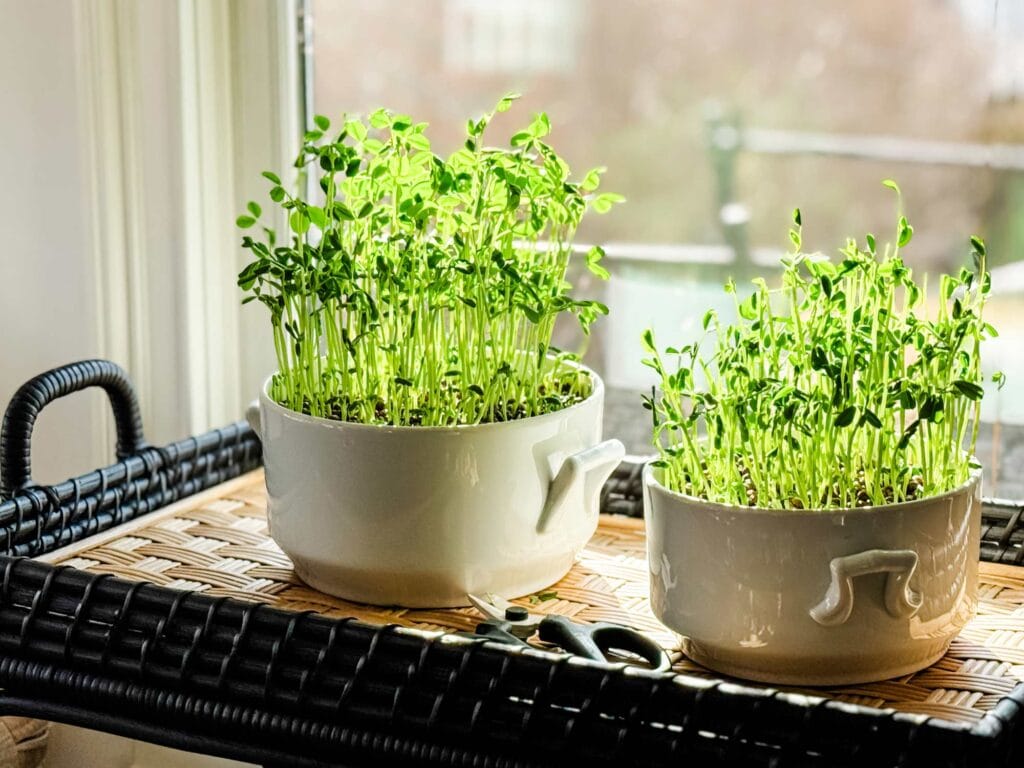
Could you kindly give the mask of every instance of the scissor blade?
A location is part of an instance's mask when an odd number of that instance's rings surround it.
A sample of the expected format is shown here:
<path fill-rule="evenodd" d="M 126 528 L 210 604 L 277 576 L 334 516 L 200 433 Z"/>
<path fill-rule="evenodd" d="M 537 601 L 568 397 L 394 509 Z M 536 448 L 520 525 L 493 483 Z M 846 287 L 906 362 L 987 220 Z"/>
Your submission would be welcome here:
<path fill-rule="evenodd" d="M 525 619 L 509 619 L 505 611 L 510 608 L 517 608 L 521 612 L 522 608 L 507 600 L 496 595 L 488 594 L 486 598 L 471 594 L 466 595 L 473 606 L 482 613 L 490 618 L 505 622 L 513 626 L 517 635 L 528 636 L 533 632 L 543 619 L 543 616 L 528 613 Z"/>
<path fill-rule="evenodd" d="M 467 594 L 467 597 L 473 606 L 479 611 L 490 618 L 500 619 L 504 620 L 505 608 L 513 604 L 494 595 L 490 595 L 486 598 L 471 594 Z M 499 605 L 499 603 L 505 603 L 505 605 Z"/>

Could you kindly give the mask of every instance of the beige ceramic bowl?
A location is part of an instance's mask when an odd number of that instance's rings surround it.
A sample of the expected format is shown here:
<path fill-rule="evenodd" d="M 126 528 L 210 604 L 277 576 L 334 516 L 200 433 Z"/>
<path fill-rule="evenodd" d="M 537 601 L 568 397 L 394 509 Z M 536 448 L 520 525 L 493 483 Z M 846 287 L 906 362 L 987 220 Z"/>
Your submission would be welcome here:
<path fill-rule="evenodd" d="M 601 439 L 604 384 L 590 371 L 594 390 L 585 401 L 553 413 L 502 423 L 449 427 L 393 427 L 356 424 L 302 415 L 275 403 L 264 390 L 247 415 L 263 444 L 271 537 L 292 560 L 297 574 L 317 590 L 360 602 L 413 607 L 467 606 L 467 592 L 517 597 L 544 588 L 562 578 L 597 527 L 600 488 L 625 454 L 621 442 Z"/>
<path fill-rule="evenodd" d="M 976 611 L 980 538 L 981 474 L 978 470 L 964 485 L 943 495 L 902 504 L 837 511 L 774 510 L 715 504 L 669 491 L 659 482 L 657 470 L 647 465 L 644 480 L 652 607 L 659 620 L 681 635 L 683 652 L 700 664 L 729 675 L 773 683 L 807 685 L 837 685 L 886 679 L 910 673 L 936 662 Z"/>

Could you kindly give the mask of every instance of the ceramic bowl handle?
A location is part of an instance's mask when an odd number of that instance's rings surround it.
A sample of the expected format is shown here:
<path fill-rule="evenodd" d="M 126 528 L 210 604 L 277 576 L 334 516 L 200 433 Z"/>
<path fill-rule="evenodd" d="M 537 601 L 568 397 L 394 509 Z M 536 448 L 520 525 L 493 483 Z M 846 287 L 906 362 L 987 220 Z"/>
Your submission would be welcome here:
<path fill-rule="evenodd" d="M 258 399 L 254 399 L 247 407 L 245 415 L 246 420 L 251 428 L 262 441 L 261 431 L 260 406 Z"/>
<path fill-rule="evenodd" d="M 850 617 L 854 604 L 854 579 L 859 576 L 877 573 L 886 573 L 885 600 L 886 611 L 895 618 L 908 618 L 916 614 L 922 603 L 921 595 L 910 589 L 909 582 L 915 571 L 918 563 L 918 554 L 911 550 L 885 550 L 875 549 L 848 556 L 834 558 L 830 563 L 831 583 L 823 599 L 810 610 L 811 617 L 822 626 L 838 626 L 844 624 Z"/>
<path fill-rule="evenodd" d="M 609 439 L 567 457 L 551 481 L 543 510 L 537 524 L 537 533 L 542 533 L 549 529 L 555 519 L 559 517 L 571 496 L 574 488 L 582 487 L 584 512 L 597 508 L 600 492 L 605 482 L 624 457 L 626 449 L 618 439 Z"/>

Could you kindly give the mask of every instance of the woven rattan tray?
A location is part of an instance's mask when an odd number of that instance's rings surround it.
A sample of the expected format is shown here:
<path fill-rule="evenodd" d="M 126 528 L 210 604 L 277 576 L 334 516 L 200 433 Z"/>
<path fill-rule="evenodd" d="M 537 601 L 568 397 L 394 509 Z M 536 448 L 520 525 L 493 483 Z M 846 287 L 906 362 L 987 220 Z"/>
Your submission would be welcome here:
<path fill-rule="evenodd" d="M 292 612 L 312 611 L 331 617 L 355 617 L 374 624 L 395 624 L 434 631 L 471 630 L 481 618 L 473 609 L 411 610 L 353 604 L 313 590 L 296 579 L 288 559 L 268 537 L 262 471 L 255 471 L 158 512 L 39 559 L 95 573 L 110 574 L 133 581 L 263 603 Z M 835 699 L 867 706 L 921 714 L 964 723 L 977 721 L 1024 678 L 1024 568 L 981 562 L 980 613 L 937 664 L 921 672 L 885 682 L 829 690 L 826 694 Z M 717 679 L 721 677 L 692 663 L 677 650 L 674 636 L 652 617 L 648 603 L 643 521 L 619 515 L 603 515 L 597 532 L 570 573 L 553 588 L 519 601 L 534 611 L 569 615 L 580 621 L 613 621 L 642 630 L 671 651 L 676 672 Z"/>

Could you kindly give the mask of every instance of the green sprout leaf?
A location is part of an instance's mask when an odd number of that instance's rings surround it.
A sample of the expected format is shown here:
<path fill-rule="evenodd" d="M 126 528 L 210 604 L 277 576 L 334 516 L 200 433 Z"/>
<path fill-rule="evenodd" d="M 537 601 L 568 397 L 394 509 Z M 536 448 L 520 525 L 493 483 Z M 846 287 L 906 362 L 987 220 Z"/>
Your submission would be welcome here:
<path fill-rule="evenodd" d="M 584 192 L 592 192 L 598 188 L 600 184 L 600 177 L 607 169 L 603 167 L 588 170 L 580 184 L 580 189 Z"/>
<path fill-rule="evenodd" d="M 587 253 L 587 266 L 589 271 L 601 279 L 606 280 L 610 277 L 610 273 L 600 263 L 606 254 L 600 246 L 593 246 Z"/>
<path fill-rule="evenodd" d="M 558 599 L 558 593 L 554 590 L 551 590 L 542 592 L 531 595 L 528 599 L 531 605 L 535 605 L 552 600 Z"/>
<path fill-rule="evenodd" d="M 377 109 L 364 118 L 345 115 L 342 130 L 329 137 L 330 120 L 315 115 L 293 166 L 310 179 L 315 198 L 308 198 L 302 184 L 293 195 L 274 172 L 266 171 L 270 199 L 289 226 L 282 236 L 266 225 L 244 235 L 241 244 L 253 259 L 237 276 L 244 300 L 267 308 L 279 367 L 270 384 L 270 396 L 287 408 L 316 416 L 370 424 L 449 426 L 526 418 L 569 407 L 591 395 L 592 378 L 573 363 L 578 358 L 551 345 L 556 322 L 565 315 L 575 317 L 584 335 L 608 309 L 603 303 L 576 295 L 566 277 L 574 256 L 573 239 L 585 213 L 606 210 L 623 198 L 613 193 L 595 194 L 603 168 L 592 169 L 578 181 L 548 141 L 553 126 L 542 111 L 506 147 L 484 146 L 483 135 L 494 114 L 510 110 L 519 94 L 509 93 L 500 98 L 493 112 L 467 121 L 467 145 L 445 157 L 433 153 L 426 124 L 398 111 Z M 586 250 L 585 265 L 594 276 L 608 278 L 603 248 Z M 264 210 L 255 202 L 235 221 L 243 230 L 255 227 Z"/>
<path fill-rule="evenodd" d="M 895 242 L 881 243 L 866 234 L 867 251 L 849 237 L 834 261 L 824 254 L 803 252 L 799 209 L 789 235 L 796 249 L 780 257 L 782 273 L 778 282 L 755 278 L 752 293 L 741 297 L 731 279 L 724 286 L 734 305 L 733 321 L 722 324 L 710 310 L 702 318 L 706 349 L 690 344 L 658 351 L 652 331 L 643 333 L 644 365 L 655 372 L 661 386 L 641 401 L 650 413 L 659 479 L 673 491 L 719 503 L 775 509 L 840 509 L 869 505 L 880 506 L 942 494 L 965 482 L 973 471 L 982 397 L 981 342 L 997 333 L 983 317 L 991 284 L 984 243 L 972 237 L 973 268 L 940 279 L 939 301 L 929 303 L 898 250 L 912 239 L 914 230 L 904 215 L 898 215 Z M 995 373 L 991 382 L 1002 387 L 1006 377 Z M 896 183 L 886 179 L 884 185 L 899 193 Z"/>
<path fill-rule="evenodd" d="M 869 409 L 865 408 L 860 421 L 869 425 L 877 429 L 881 429 L 883 425 L 881 420 L 874 412 Z"/>
<path fill-rule="evenodd" d="M 957 380 L 952 383 L 954 388 L 970 400 L 981 400 L 984 395 L 984 390 L 979 384 L 965 380 Z"/>
<path fill-rule="evenodd" d="M 495 111 L 501 113 L 508 111 L 511 107 L 514 101 L 522 97 L 521 95 L 513 92 L 505 94 L 499 101 L 496 106 Z"/>
<path fill-rule="evenodd" d="M 851 425 L 856 417 L 857 413 L 857 408 L 854 406 L 849 406 L 839 413 L 835 420 L 835 426 L 842 428 Z"/>
<path fill-rule="evenodd" d="M 389 111 L 385 109 L 377 109 L 369 115 L 368 121 L 373 128 L 380 129 L 388 127 L 391 123 L 391 119 Z"/>
<path fill-rule="evenodd" d="M 625 198 L 622 195 L 613 193 L 603 193 L 594 197 L 590 204 L 597 213 L 608 213 L 614 204 L 625 202 Z"/>
<path fill-rule="evenodd" d="M 324 229 L 326 226 L 327 220 L 323 209 L 316 206 L 308 206 L 306 210 L 306 214 L 313 225 L 320 229 Z"/>
<path fill-rule="evenodd" d="M 362 142 L 366 140 L 368 133 L 366 128 L 362 121 L 355 119 L 350 119 L 345 121 L 345 132 L 357 142 Z"/>
<path fill-rule="evenodd" d="M 520 131 L 513 135 L 510 140 L 510 144 L 514 147 L 521 147 L 526 145 L 534 139 L 533 134 L 527 131 Z"/>
<path fill-rule="evenodd" d="M 292 231 L 297 234 L 302 235 L 308 231 L 310 224 L 310 220 L 302 211 L 296 210 L 291 215 L 289 219 L 289 224 Z"/>
<path fill-rule="evenodd" d="M 975 236 L 971 236 L 970 241 L 974 252 L 978 255 L 984 257 L 986 254 L 986 249 L 984 241 L 979 237 Z"/>
<path fill-rule="evenodd" d="M 905 217 L 900 217 L 899 225 L 898 246 L 902 247 L 909 243 L 913 235 L 913 227 L 909 225 Z"/>

